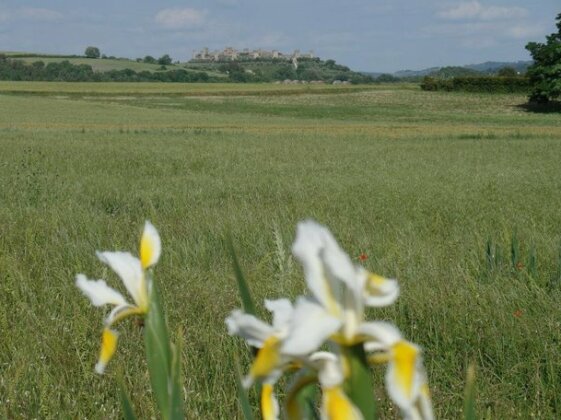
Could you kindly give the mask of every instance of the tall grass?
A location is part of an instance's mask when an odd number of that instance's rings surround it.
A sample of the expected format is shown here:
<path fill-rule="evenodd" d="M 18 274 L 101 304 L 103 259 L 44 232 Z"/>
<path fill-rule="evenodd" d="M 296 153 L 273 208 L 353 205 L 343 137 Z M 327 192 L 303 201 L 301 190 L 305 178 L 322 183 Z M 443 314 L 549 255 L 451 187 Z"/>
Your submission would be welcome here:
<path fill-rule="evenodd" d="M 488 277 L 487 243 L 500 244 L 502 260 L 510 260 L 512 234 L 515 230 L 525 262 L 534 246 L 536 272 L 546 278 L 558 276 L 561 232 L 561 137 L 558 120 L 549 115 L 525 114 L 513 107 L 523 97 L 506 95 L 494 97 L 428 95 L 413 90 L 324 95 L 324 108 L 332 104 L 337 111 L 329 118 L 314 116 L 315 100 L 305 95 L 296 99 L 302 115 L 284 112 L 285 97 L 267 98 L 268 115 L 255 115 L 249 99 L 239 98 L 240 107 L 193 109 L 143 103 L 98 102 L 40 97 L 0 97 L 0 181 L 0 416 L 9 418 L 120 417 L 118 374 L 121 370 L 135 410 L 144 417 L 155 416 L 143 352 L 141 327 L 123 328 L 120 350 L 103 378 L 93 372 L 98 346 L 100 312 L 83 299 L 72 283 L 76 272 L 113 276 L 94 257 L 93 250 L 134 248 L 144 220 L 149 219 L 160 229 L 164 251 L 158 267 L 158 279 L 171 332 L 182 327 L 185 407 L 188 418 L 230 418 L 242 415 L 236 402 L 236 343 L 226 335 L 223 320 L 232 308 L 239 305 L 228 245 L 229 232 L 259 308 L 262 298 L 298 294 L 304 290 L 300 268 L 291 267 L 289 254 L 296 222 L 310 216 L 329 226 L 350 255 L 368 254 L 365 264 L 370 270 L 399 279 L 403 291 L 396 306 L 372 314 L 371 318 L 392 318 L 407 337 L 423 346 L 437 417 L 457 418 L 462 410 L 467 365 L 477 365 L 477 412 L 490 418 L 558 418 L 561 411 L 561 292 L 558 281 L 550 288 L 502 269 Z M 425 109 L 407 107 L 407 103 L 428 102 Z M 380 393 L 379 403 L 385 413 L 389 402 Z M 379 382 L 384 372 L 376 370 L 374 380 Z M 478 113 L 470 113 L 479 100 Z"/>

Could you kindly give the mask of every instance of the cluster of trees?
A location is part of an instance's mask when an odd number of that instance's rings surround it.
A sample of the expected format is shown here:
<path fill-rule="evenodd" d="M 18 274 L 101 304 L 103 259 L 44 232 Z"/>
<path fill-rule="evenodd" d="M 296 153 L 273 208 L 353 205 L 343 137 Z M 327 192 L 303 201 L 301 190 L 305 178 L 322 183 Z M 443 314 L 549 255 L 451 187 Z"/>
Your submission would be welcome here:
<path fill-rule="evenodd" d="M 206 82 L 215 81 L 206 72 L 198 71 L 176 70 L 153 72 L 146 71 L 136 72 L 130 69 L 118 70 L 103 72 L 94 72 L 91 66 L 85 64 L 75 65 L 66 60 L 59 62 L 53 62 L 46 64 L 41 61 L 28 64 L 20 60 L 14 60 L 0 54 L 0 80 L 33 81 L 60 81 L 83 82 L 113 81 L 130 82 L 148 82 L 152 81 L 169 82 Z"/>
<path fill-rule="evenodd" d="M 282 60 L 269 59 L 269 60 L 256 63 L 252 62 L 251 66 L 243 62 L 233 61 L 218 64 L 214 69 L 218 71 L 227 74 L 230 81 L 235 82 L 267 82 L 289 80 L 310 81 L 321 81 L 330 83 L 335 80 L 346 81 L 356 84 L 361 83 L 371 83 L 375 81 L 371 76 L 351 71 L 348 67 L 336 64 L 334 60 L 327 60 L 324 62 L 318 59 L 305 59 L 299 60 L 297 68 L 291 63 Z"/>
<path fill-rule="evenodd" d="M 542 43 L 530 42 L 525 46 L 532 56 L 534 63 L 528 70 L 528 75 L 532 86 L 532 90 L 529 98 L 531 102 L 543 104 L 561 97 L 561 12 L 556 17 L 558 32 L 553 33 L 546 37 L 546 42 Z"/>
<path fill-rule="evenodd" d="M 137 58 L 136 61 L 138 62 L 142 62 L 150 64 L 158 64 L 164 66 L 171 65 L 173 61 L 171 57 L 167 54 L 164 54 L 164 55 L 157 59 L 149 55 L 148 55 L 143 58 Z"/>
<path fill-rule="evenodd" d="M 137 58 L 136 61 L 141 62 L 152 64 L 158 64 L 164 66 L 171 65 L 173 61 L 169 54 L 165 54 L 157 59 L 149 55 L 148 55 L 143 58 Z M 116 58 L 112 56 L 108 57 L 100 52 L 100 48 L 93 46 L 89 46 L 85 49 L 84 56 L 87 58 L 97 59 L 100 58 Z"/>

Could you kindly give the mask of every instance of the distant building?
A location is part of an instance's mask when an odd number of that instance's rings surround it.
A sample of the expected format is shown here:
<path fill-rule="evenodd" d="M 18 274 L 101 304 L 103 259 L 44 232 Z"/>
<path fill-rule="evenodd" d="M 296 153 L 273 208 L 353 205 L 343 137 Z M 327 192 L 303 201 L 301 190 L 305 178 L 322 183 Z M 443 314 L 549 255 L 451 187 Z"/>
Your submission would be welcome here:
<path fill-rule="evenodd" d="M 208 51 L 210 50 L 206 47 L 201 50 L 194 51 L 192 59 L 194 61 L 218 61 L 255 60 L 263 58 L 270 59 L 279 59 L 294 62 L 294 59 L 307 58 L 317 58 L 312 50 L 304 54 L 297 49 L 292 53 L 290 54 L 283 53 L 277 50 L 272 50 L 256 49 L 252 50 L 245 48 L 241 51 L 231 47 L 227 47 L 222 50 Z"/>

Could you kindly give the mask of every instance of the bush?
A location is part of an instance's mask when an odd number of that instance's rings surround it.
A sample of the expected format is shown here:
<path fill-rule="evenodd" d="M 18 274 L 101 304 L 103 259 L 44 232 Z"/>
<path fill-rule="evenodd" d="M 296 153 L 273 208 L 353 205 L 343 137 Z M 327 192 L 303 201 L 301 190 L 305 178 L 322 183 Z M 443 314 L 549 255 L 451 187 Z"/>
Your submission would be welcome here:
<path fill-rule="evenodd" d="M 428 91 L 463 91 L 472 92 L 495 93 L 527 93 L 530 89 L 529 79 L 522 77 L 456 77 L 452 79 L 438 79 L 428 76 L 423 79 L 421 86 L 422 89 Z"/>

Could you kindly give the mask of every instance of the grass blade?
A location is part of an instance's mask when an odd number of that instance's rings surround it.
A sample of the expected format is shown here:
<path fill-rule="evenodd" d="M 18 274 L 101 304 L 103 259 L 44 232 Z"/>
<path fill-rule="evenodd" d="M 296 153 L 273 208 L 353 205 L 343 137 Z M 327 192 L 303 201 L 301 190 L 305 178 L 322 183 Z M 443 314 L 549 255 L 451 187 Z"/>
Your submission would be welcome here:
<path fill-rule="evenodd" d="M 242 305 L 245 312 L 252 315 L 256 315 L 256 311 L 255 306 L 252 299 L 250 290 L 238 260 L 233 243 L 232 239 L 230 236 L 228 239 L 228 246 L 231 254 L 233 267 L 237 282 L 238 286 L 239 293 L 242 301 Z"/>
<path fill-rule="evenodd" d="M 237 390 L 238 402 L 242 411 L 243 417 L 246 420 L 253 420 L 253 413 L 250 405 L 248 396 L 247 392 L 243 386 L 241 381 L 242 376 L 238 357 L 235 354 L 234 360 L 236 371 L 236 386 Z"/>
<path fill-rule="evenodd" d="M 474 364 L 470 364 L 467 371 L 467 375 L 465 391 L 464 410 L 464 420 L 477 420 L 475 395 L 476 391 L 476 377 L 475 366 Z"/>
<path fill-rule="evenodd" d="M 127 420 L 136 420 L 136 416 L 131 402 L 127 392 L 126 391 L 122 379 L 118 379 L 119 386 L 121 406 L 124 419 Z"/>

